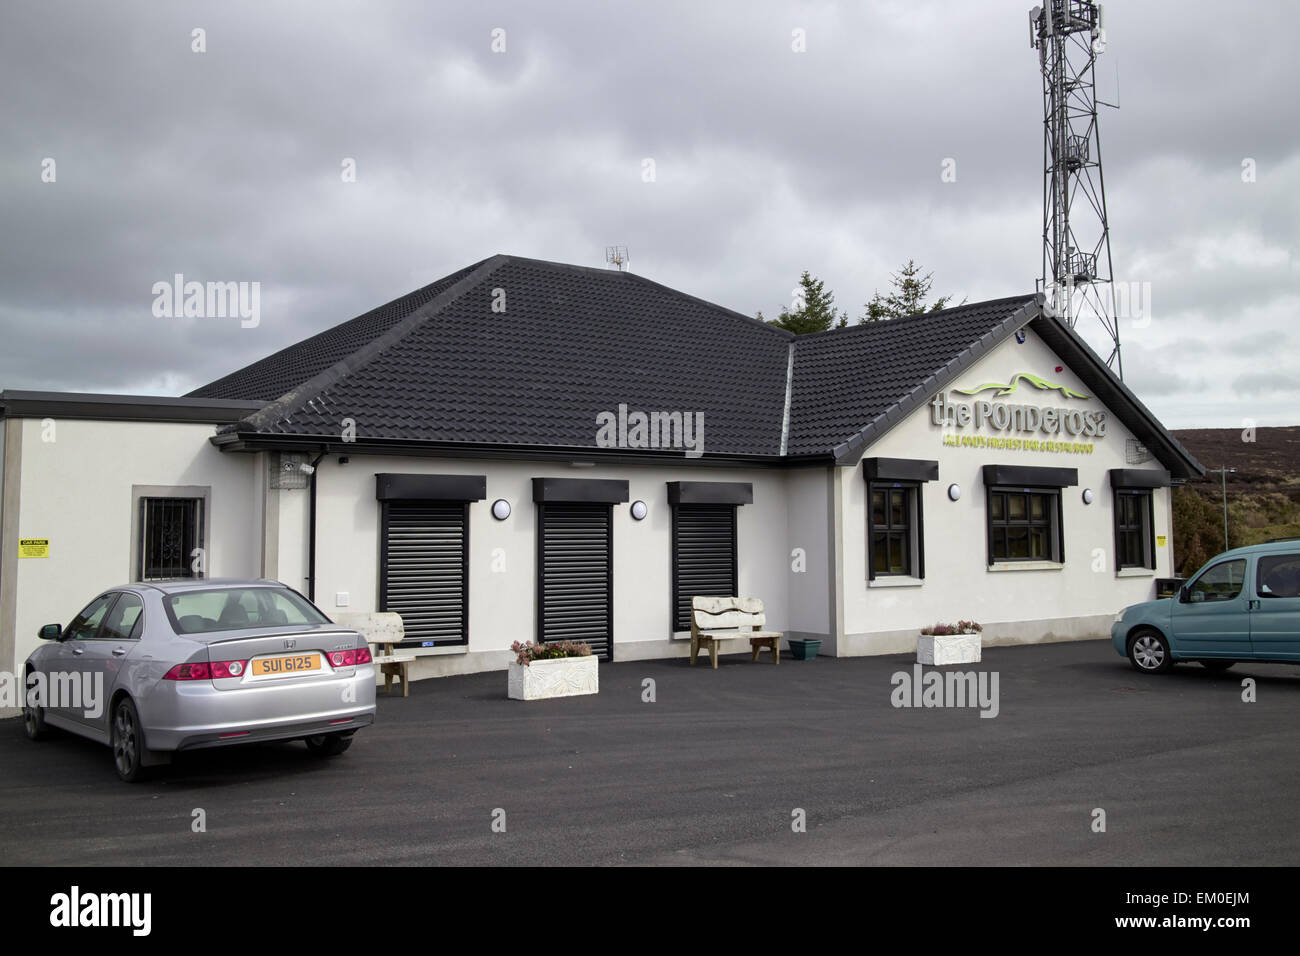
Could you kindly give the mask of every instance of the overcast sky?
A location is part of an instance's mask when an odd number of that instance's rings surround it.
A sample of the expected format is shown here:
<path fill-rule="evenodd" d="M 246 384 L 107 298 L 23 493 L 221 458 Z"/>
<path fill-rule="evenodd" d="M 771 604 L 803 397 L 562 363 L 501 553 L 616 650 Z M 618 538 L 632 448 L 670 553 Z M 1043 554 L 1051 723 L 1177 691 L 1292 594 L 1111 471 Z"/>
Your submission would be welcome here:
<path fill-rule="evenodd" d="M 627 244 L 633 272 L 746 313 L 777 314 L 804 268 L 822 278 L 853 317 L 909 256 L 935 273 L 935 291 L 975 300 L 1032 292 L 1041 261 L 1042 109 L 1037 57 L 1028 45 L 1027 0 L 963 2 L 422 2 L 52 2 L 6 3 L 0 11 L 0 223 L 0 387 L 177 395 L 495 252 L 601 266 L 607 244 Z M 1121 105 L 1100 115 L 1116 279 L 1150 285 L 1149 316 L 1121 324 L 1127 382 L 1170 427 L 1300 424 L 1300 268 L 1300 68 L 1293 57 L 1300 4 L 1257 0 L 1241 5 L 1123 0 L 1106 5 L 1107 47 L 1097 67 L 1101 95 Z M 260 324 L 245 329 L 237 318 L 155 318 L 153 285 L 179 272 L 189 280 L 261 283 Z M 343 182 L 347 159 L 355 160 L 356 182 Z M 504 31 L 505 52 L 492 51 L 496 28 Z M 1243 182 L 1244 160 L 1253 160 L 1254 182 Z M 193 51 L 200 27 L 207 52 Z"/>

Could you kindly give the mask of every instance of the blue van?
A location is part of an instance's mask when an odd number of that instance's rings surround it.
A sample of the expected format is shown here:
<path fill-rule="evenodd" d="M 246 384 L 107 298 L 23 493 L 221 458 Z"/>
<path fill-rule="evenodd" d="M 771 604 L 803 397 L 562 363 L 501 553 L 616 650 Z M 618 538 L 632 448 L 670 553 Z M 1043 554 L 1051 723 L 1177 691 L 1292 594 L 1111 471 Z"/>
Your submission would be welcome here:
<path fill-rule="evenodd" d="M 1211 559 L 1172 597 L 1129 606 L 1116 615 L 1112 628 L 1112 645 L 1139 670 L 1148 673 L 1165 673 L 1177 662 L 1196 661 L 1213 670 L 1225 670 L 1238 661 L 1300 663 L 1300 539 L 1278 539 L 1265 543 L 1230 550 Z"/>

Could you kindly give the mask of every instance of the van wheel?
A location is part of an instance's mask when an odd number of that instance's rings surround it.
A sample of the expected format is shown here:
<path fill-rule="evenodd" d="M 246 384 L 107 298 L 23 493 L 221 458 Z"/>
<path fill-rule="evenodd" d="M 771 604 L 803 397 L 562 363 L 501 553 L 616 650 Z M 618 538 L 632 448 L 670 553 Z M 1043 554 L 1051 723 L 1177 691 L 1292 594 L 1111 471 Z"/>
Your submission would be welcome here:
<path fill-rule="evenodd" d="M 132 783 L 140 781 L 146 775 L 142 764 L 143 748 L 143 737 L 137 710 L 130 698 L 123 697 L 113 709 L 111 724 L 111 745 L 117 775 L 125 782 Z"/>
<path fill-rule="evenodd" d="M 319 735 L 305 738 L 305 742 L 309 751 L 318 756 L 325 757 L 338 756 L 345 752 L 352 744 L 352 733 L 346 734 L 333 734 Z"/>
<path fill-rule="evenodd" d="M 1173 661 L 1171 652 L 1166 639 L 1160 632 L 1150 628 L 1139 629 L 1129 640 L 1129 658 L 1134 668 L 1145 673 L 1165 673 L 1172 667 Z"/>
<path fill-rule="evenodd" d="M 1230 660 L 1202 660 L 1200 665 L 1213 672 L 1224 672 L 1231 668 L 1237 661 Z"/>
<path fill-rule="evenodd" d="M 46 740 L 51 734 L 51 729 L 45 720 L 45 710 L 42 706 L 28 703 L 26 696 L 26 689 L 24 686 L 24 702 L 22 710 L 24 729 L 28 738 L 34 741 Z"/>

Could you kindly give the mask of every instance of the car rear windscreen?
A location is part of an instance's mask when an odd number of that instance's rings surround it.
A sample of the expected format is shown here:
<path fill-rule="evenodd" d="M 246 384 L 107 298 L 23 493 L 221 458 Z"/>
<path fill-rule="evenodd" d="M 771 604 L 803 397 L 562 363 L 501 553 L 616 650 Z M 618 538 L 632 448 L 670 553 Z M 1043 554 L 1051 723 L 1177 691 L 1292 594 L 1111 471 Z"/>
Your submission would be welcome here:
<path fill-rule="evenodd" d="M 163 600 L 176 632 L 183 635 L 225 630 L 328 624 L 329 620 L 301 596 L 287 589 L 249 587 L 188 591 L 168 596 Z"/>

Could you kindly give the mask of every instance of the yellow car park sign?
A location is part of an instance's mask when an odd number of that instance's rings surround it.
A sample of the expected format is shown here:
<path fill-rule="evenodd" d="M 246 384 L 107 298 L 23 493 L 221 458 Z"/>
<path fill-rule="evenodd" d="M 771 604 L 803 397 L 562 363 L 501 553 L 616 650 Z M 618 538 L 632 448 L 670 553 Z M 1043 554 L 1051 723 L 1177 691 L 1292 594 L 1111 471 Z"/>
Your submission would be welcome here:
<path fill-rule="evenodd" d="M 50 539 L 25 538 L 19 540 L 19 558 L 49 558 Z"/>

